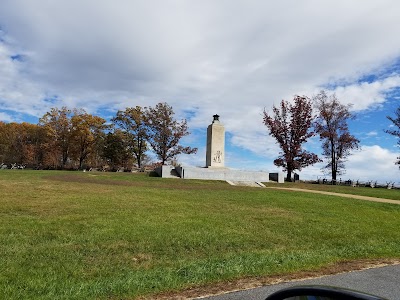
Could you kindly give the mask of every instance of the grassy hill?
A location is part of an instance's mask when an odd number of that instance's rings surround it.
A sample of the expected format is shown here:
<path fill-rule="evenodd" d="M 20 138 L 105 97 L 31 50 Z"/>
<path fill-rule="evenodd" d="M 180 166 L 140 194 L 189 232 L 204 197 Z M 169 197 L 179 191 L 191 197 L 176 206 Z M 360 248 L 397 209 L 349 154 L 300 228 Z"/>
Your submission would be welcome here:
<path fill-rule="evenodd" d="M 322 268 L 339 261 L 378 258 L 400 258 L 400 205 L 377 203 L 308 193 L 267 189 L 229 186 L 226 182 L 153 178 L 143 174 L 10 170 L 0 170 L 0 299 L 133 299 L 140 296 L 186 289 L 190 287 L 242 278 L 285 274 Z M 400 190 L 388 191 L 398 196 Z"/>

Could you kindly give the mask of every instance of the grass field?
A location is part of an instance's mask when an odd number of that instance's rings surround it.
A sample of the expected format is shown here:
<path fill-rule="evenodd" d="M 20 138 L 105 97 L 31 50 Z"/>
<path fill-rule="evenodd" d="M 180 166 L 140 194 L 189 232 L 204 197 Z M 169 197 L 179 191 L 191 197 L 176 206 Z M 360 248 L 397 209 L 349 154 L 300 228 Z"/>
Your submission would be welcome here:
<path fill-rule="evenodd" d="M 140 296 L 184 289 L 195 286 L 247 277 L 265 276 L 317 269 L 339 261 L 373 258 L 400 258 L 400 205 L 377 203 L 337 197 L 279 190 L 241 187 L 233 187 L 223 182 L 155 178 L 139 174 L 12 170 L 0 170 L 0 299 L 134 299 Z"/>

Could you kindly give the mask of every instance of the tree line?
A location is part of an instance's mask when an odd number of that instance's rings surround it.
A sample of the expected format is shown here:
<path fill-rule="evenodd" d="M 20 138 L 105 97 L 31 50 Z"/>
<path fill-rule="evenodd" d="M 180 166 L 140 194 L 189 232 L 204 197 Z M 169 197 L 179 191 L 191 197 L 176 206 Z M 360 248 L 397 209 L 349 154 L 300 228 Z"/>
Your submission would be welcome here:
<path fill-rule="evenodd" d="M 337 98 L 335 94 L 329 95 L 324 91 L 322 91 L 311 99 L 305 96 L 295 96 L 292 103 L 282 100 L 279 107 L 274 106 L 271 114 L 264 109 L 263 116 L 263 122 L 267 127 L 270 135 L 274 137 L 281 149 L 280 156 L 273 161 L 275 165 L 282 168 L 287 172 L 286 180 L 291 181 L 293 172 L 314 164 L 318 162 L 324 162 L 323 170 L 330 175 L 334 185 L 337 181 L 337 176 L 344 173 L 346 160 L 352 151 L 360 148 L 360 140 L 350 133 L 348 125 L 349 120 L 354 119 L 354 115 L 350 111 L 351 105 L 343 105 Z M 314 136 L 318 136 L 322 144 L 322 152 L 323 160 L 314 153 L 305 150 L 304 145 L 308 139 Z M 396 112 L 396 117 L 387 116 L 396 129 L 384 130 L 385 132 L 390 134 L 399 138 L 398 144 L 400 145 L 400 107 Z M 400 156 L 396 164 L 400 165 Z M 315 116 L 313 113 L 314 109 L 316 112 Z"/>
<path fill-rule="evenodd" d="M 129 169 L 136 167 L 140 169 L 145 165 L 153 163 L 147 154 L 149 149 L 153 152 L 162 164 L 182 153 L 188 154 L 196 153 L 197 148 L 185 147 L 180 144 L 180 139 L 189 133 L 186 119 L 175 120 L 173 107 L 164 102 L 152 107 L 130 107 L 117 112 L 111 123 L 100 117 L 87 113 L 84 109 L 53 108 L 39 119 L 38 124 L 22 123 L 10 123 L 0 122 L 0 160 L 2 164 L 18 164 L 34 168 L 53 169 L 72 169 L 99 168 L 116 169 L 122 167 Z"/>
<path fill-rule="evenodd" d="M 153 152 L 161 164 L 173 159 L 179 154 L 191 154 L 197 152 L 197 148 L 185 147 L 180 144 L 180 139 L 190 134 L 185 118 L 179 121 L 174 118 L 173 108 L 165 102 L 152 107 L 135 106 L 118 111 L 109 124 L 104 118 L 87 113 L 84 109 L 53 108 L 42 117 L 37 124 L 24 123 L 7 123 L 0 121 L 0 161 L 2 165 L 17 164 L 34 168 L 55 169 L 68 169 L 103 168 L 115 170 L 121 167 L 128 169 L 155 164 L 148 155 L 148 149 Z M 351 106 L 340 103 L 335 94 L 329 96 L 324 90 L 310 99 L 305 96 L 295 96 L 292 102 L 282 100 L 278 107 L 274 106 L 271 113 L 264 109 L 262 122 L 267 126 L 270 135 L 274 137 L 281 149 L 279 157 L 273 163 L 287 172 L 286 180 L 291 181 L 293 172 L 322 161 L 326 162 L 323 169 L 331 175 L 333 184 L 345 170 L 345 162 L 351 151 L 360 148 L 360 141 L 349 132 L 348 121 L 355 117 L 350 111 Z M 314 153 L 305 150 L 304 145 L 310 137 L 318 136 L 322 144 L 322 152 L 323 160 Z M 393 124 L 393 129 L 385 130 L 385 132 L 399 138 L 398 144 L 400 145 L 400 106 L 395 117 L 386 116 Z M 395 164 L 400 165 L 400 156 Z"/>

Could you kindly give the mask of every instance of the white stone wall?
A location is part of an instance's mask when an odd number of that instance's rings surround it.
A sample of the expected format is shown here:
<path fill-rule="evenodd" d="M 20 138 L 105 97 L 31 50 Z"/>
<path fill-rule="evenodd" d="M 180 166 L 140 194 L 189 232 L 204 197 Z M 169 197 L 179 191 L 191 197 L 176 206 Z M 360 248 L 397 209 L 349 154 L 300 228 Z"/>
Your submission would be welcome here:
<path fill-rule="evenodd" d="M 180 174 L 180 176 L 185 179 L 194 179 L 217 180 L 223 180 L 242 181 L 265 182 L 269 182 L 269 172 L 242 171 L 238 170 L 232 170 L 225 168 L 205 168 L 187 167 L 183 167 L 176 171 Z"/>

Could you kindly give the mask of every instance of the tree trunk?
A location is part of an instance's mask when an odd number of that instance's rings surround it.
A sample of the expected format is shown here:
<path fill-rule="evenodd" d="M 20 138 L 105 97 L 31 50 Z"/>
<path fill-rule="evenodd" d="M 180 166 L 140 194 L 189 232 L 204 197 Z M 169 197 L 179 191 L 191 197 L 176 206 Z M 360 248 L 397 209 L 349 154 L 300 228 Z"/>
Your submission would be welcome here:
<path fill-rule="evenodd" d="M 62 167 L 61 165 L 62 169 L 64 169 L 68 158 L 66 155 L 63 155 L 62 162 Z"/>
<path fill-rule="evenodd" d="M 336 185 L 337 175 L 337 170 L 332 170 L 332 185 Z"/>
<path fill-rule="evenodd" d="M 162 158 L 161 156 L 162 160 L 162 165 L 164 165 L 167 159 L 166 156 L 166 152 L 164 148 L 162 151 Z"/>
<path fill-rule="evenodd" d="M 336 157 L 336 151 L 333 140 L 332 142 L 331 140 L 331 171 L 332 185 L 336 185 L 337 166 Z"/>
<path fill-rule="evenodd" d="M 287 175 L 286 180 L 287 182 L 291 182 L 292 180 L 291 176 L 292 174 L 292 170 L 287 170 Z"/>
<path fill-rule="evenodd" d="M 84 158 L 81 156 L 79 160 L 79 170 L 83 170 L 82 169 Z"/>

